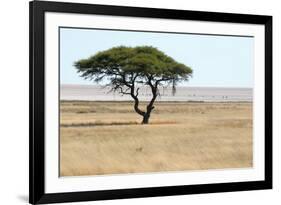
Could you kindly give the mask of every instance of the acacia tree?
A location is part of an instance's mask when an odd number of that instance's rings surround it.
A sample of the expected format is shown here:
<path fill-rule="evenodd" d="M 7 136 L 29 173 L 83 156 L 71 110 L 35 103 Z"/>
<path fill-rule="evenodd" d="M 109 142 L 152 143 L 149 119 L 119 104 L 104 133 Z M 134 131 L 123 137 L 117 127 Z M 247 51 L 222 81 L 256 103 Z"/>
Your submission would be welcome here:
<path fill-rule="evenodd" d="M 106 86 L 111 87 L 111 91 L 118 92 L 123 95 L 128 95 L 132 97 L 134 101 L 134 111 L 143 117 L 142 124 L 148 124 L 151 113 L 154 108 L 154 103 L 159 93 L 158 89 L 161 86 L 172 84 L 173 86 L 173 92 L 175 92 L 176 83 L 188 80 L 192 73 L 192 69 L 184 64 L 179 63 L 156 48 L 149 46 L 143 46 L 131 47 L 119 46 L 100 52 L 86 59 L 82 59 L 74 63 L 77 70 L 83 78 L 91 80 L 98 83 L 103 80 L 103 82 L 109 82 Z M 141 110 L 139 107 L 139 88 L 144 85 L 149 86 L 152 94 L 152 97 L 148 103 L 145 110 Z"/>

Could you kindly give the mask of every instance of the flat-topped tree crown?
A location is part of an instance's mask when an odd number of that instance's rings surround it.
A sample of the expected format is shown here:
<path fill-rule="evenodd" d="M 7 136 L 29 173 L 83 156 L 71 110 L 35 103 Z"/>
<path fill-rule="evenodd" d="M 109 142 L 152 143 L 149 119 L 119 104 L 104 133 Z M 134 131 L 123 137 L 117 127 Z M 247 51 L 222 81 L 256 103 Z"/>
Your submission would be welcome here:
<path fill-rule="evenodd" d="M 96 82 L 99 82 L 106 78 L 109 83 L 106 85 L 111 87 L 113 91 L 117 91 L 124 95 L 129 95 L 134 99 L 135 103 L 134 108 L 137 113 L 143 116 L 143 123 L 147 124 L 152 110 L 155 109 L 153 105 L 156 99 L 159 94 L 158 90 L 159 86 L 164 85 L 172 84 L 174 89 L 178 82 L 188 80 L 192 73 L 192 69 L 184 64 L 176 62 L 174 59 L 156 48 L 151 46 L 144 46 L 130 47 L 120 46 L 99 52 L 92 56 L 86 59 L 82 59 L 74 63 L 76 68 L 83 78 L 92 80 Z M 139 110 L 139 101 L 138 99 L 139 85 L 146 85 L 150 86 L 152 94 L 152 98 L 147 106 L 146 111 Z"/>

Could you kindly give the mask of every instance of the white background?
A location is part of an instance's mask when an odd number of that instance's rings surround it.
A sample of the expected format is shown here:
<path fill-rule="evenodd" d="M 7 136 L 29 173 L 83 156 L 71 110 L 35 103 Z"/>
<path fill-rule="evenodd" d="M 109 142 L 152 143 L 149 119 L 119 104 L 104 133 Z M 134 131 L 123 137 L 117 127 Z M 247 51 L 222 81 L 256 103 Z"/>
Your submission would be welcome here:
<path fill-rule="evenodd" d="M 85 15 L 53 13 L 47 13 L 45 16 L 45 83 L 46 110 L 45 121 L 45 152 L 46 156 L 45 169 L 45 189 L 46 193 L 81 191 L 115 189 L 145 187 L 166 186 L 190 184 L 215 183 L 245 181 L 256 181 L 264 179 L 264 138 L 259 134 L 264 132 L 264 92 L 259 92 L 264 89 L 264 26 L 256 25 L 217 23 L 174 20 L 133 18 L 131 17 L 115 17 L 92 15 Z M 254 97 L 253 152 L 253 168 L 247 169 L 210 170 L 206 172 L 167 172 L 148 174 L 114 175 L 103 177 L 99 176 L 79 177 L 68 177 L 58 178 L 58 150 L 54 151 L 58 143 L 58 84 L 53 82 L 58 80 L 58 26 L 81 27 L 86 27 L 120 29 L 166 31 L 172 32 L 207 33 L 231 34 L 240 35 L 249 35 L 254 36 L 255 40 L 254 53 L 255 60 L 254 61 L 255 67 L 254 76 L 255 82 L 254 93 Z"/>
<path fill-rule="evenodd" d="M 28 199 L 28 44 L 28 1 L 24 0 L 15 0 L 13 1 L 1 1 L 0 10 L 1 23 L 0 42 L 1 69 L 0 82 L 1 99 L 0 102 L 0 134 L 1 138 L 0 149 L 0 160 L 1 164 L 0 175 L 0 204 L 26 204 Z M 213 204 L 220 205 L 225 204 L 232 205 L 240 203 L 263 204 L 280 204 L 276 201 L 281 201 L 280 188 L 281 188 L 280 173 L 280 149 L 280 130 L 281 104 L 281 93 L 278 91 L 281 85 L 280 70 L 281 64 L 279 58 L 281 51 L 280 45 L 281 27 L 281 7 L 276 0 L 259 1 L 241 0 L 175 0 L 95 0 L 81 0 L 81 2 L 135 6 L 167 8 L 194 10 L 203 10 L 223 12 L 229 12 L 273 15 L 274 19 L 274 51 L 273 61 L 274 71 L 274 144 L 274 190 L 227 193 L 164 197 L 93 202 L 78 203 L 82 204 L 112 205 L 147 204 Z"/>

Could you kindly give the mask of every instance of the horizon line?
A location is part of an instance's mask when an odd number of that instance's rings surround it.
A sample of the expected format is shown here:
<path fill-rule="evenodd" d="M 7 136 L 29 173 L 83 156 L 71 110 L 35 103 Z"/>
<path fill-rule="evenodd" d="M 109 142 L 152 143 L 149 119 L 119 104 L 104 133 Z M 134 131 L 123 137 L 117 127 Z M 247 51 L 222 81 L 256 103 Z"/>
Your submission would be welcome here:
<path fill-rule="evenodd" d="M 190 85 L 192 86 L 186 85 L 180 85 L 176 87 L 183 87 L 198 88 L 239 88 L 252 89 L 255 87 L 239 86 L 211 86 L 213 85 L 207 86 L 199 86 L 201 85 L 196 86 L 196 85 L 194 86 Z M 71 83 L 73 84 L 67 83 L 62 83 L 64 84 L 60 84 L 60 86 L 104 86 L 106 85 L 96 84 L 81 84 Z"/>

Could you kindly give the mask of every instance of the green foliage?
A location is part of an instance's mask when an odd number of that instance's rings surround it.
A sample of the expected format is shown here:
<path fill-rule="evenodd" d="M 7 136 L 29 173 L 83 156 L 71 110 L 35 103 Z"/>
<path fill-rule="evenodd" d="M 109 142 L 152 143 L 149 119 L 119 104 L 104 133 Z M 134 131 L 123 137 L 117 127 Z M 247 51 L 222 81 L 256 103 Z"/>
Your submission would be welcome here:
<path fill-rule="evenodd" d="M 176 62 L 175 60 L 156 48 L 149 46 L 143 46 L 131 47 L 119 46 L 100 52 L 86 59 L 81 59 L 74 64 L 81 76 L 88 79 L 98 82 L 105 78 L 109 79 L 114 84 L 119 83 L 124 84 L 128 83 L 131 84 L 136 82 L 146 84 L 149 82 L 147 81 L 154 82 L 158 81 L 159 84 L 166 82 L 170 83 L 174 81 L 188 80 L 192 73 L 192 69 L 186 65 Z"/>

